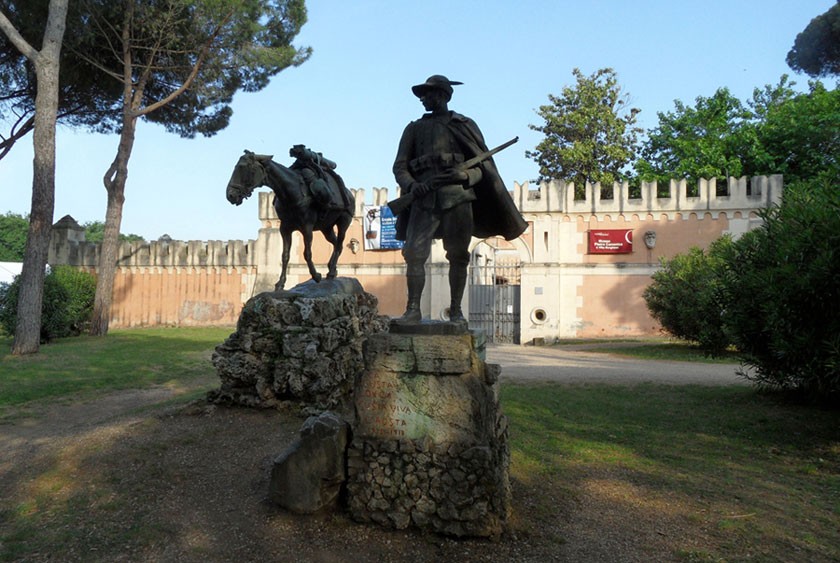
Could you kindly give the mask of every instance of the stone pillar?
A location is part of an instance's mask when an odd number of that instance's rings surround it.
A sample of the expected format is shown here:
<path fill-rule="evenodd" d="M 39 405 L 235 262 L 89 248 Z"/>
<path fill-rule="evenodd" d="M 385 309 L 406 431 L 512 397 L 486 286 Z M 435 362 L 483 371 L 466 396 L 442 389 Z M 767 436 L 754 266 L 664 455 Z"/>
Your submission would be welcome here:
<path fill-rule="evenodd" d="M 399 529 L 412 526 L 450 535 L 494 536 L 502 532 L 510 510 L 508 424 L 500 409 L 498 384 L 499 366 L 482 361 L 483 338 L 467 331 L 465 324 L 443 323 L 422 323 L 422 328 L 436 325 L 449 334 L 435 334 L 436 330 L 424 330 L 425 334 L 380 333 L 369 336 L 365 349 L 365 371 L 357 380 L 354 393 L 356 412 L 352 443 L 348 449 L 348 508 L 353 518 Z"/>
<path fill-rule="evenodd" d="M 78 249 L 79 243 L 85 243 L 85 229 L 78 224 L 70 215 L 66 215 L 52 226 L 50 242 L 48 253 L 48 264 L 55 265 L 78 265 Z"/>

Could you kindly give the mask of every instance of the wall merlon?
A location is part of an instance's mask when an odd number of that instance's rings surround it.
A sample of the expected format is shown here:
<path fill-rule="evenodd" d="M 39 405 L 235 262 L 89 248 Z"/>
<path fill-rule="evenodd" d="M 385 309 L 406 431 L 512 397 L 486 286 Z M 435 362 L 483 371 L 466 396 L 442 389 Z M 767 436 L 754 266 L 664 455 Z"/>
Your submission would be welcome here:
<path fill-rule="evenodd" d="M 354 217 L 360 216 L 363 212 L 363 207 L 365 203 L 365 198 L 366 194 L 365 189 L 361 188 L 362 189 L 350 189 L 351 193 L 353 194 L 355 206 L 354 207 Z M 377 188 L 373 188 L 373 192 L 374 200 L 378 199 L 377 198 Z"/>
<path fill-rule="evenodd" d="M 379 188 L 373 188 L 373 205 L 382 206 L 388 205 L 389 197 L 389 189 L 384 187 Z M 364 203 L 364 190 L 361 190 L 361 196 L 359 199 L 363 205 Z M 362 216 L 364 212 L 361 208 L 356 216 Z M 399 190 L 395 188 L 395 198 L 399 194 Z"/>

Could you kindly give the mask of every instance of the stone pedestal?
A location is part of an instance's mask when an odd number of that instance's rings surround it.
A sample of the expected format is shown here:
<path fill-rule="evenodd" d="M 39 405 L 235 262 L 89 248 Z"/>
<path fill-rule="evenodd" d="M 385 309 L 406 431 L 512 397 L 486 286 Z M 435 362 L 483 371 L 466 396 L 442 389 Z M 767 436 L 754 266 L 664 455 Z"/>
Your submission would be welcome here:
<path fill-rule="evenodd" d="M 221 380 L 221 388 L 211 393 L 211 400 L 248 406 L 273 407 L 285 402 L 290 402 L 307 410 L 318 412 L 327 409 L 341 409 L 349 400 L 355 378 L 364 368 L 362 353 L 363 343 L 369 334 L 387 330 L 386 318 L 378 315 L 376 297 L 364 291 L 360 283 L 353 278 L 334 278 L 316 283 L 310 280 L 289 290 L 262 293 L 250 299 L 244 306 L 239 318 L 236 331 L 213 354 L 213 363 Z"/>
<path fill-rule="evenodd" d="M 400 529 L 413 526 L 455 536 L 473 535 L 488 536 L 501 534 L 510 509 L 509 456 L 506 419 L 501 413 L 498 390 L 499 366 L 482 361 L 483 338 L 464 329 L 452 329 L 453 323 L 442 323 L 442 335 L 427 326 L 417 335 L 401 328 L 398 334 L 375 333 L 368 338 L 365 348 L 365 370 L 356 382 L 354 396 L 356 415 L 352 441 L 348 450 L 348 509 L 355 519 Z"/>

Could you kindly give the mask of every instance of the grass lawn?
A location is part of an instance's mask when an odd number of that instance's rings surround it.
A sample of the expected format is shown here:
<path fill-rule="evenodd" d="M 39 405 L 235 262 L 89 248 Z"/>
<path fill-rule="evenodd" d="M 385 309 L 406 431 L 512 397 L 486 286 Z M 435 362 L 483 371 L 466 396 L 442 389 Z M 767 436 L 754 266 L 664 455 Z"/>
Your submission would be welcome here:
<path fill-rule="evenodd" d="M 726 351 L 722 354 L 713 356 L 708 354 L 698 347 L 685 343 L 670 342 L 666 343 L 649 344 L 630 346 L 613 346 L 608 350 L 603 348 L 603 351 L 639 359 L 656 360 L 685 361 L 716 363 L 736 363 L 740 361 L 735 351 Z M 597 347 L 592 351 L 598 351 Z"/>
<path fill-rule="evenodd" d="M 234 329 L 230 327 L 212 328 L 163 328 L 111 331 L 105 339 L 86 336 L 62 339 L 41 346 L 39 354 L 15 357 L 10 354 L 11 338 L 0 337 L 0 416 L 11 407 L 35 400 L 62 397 L 72 394 L 100 393 L 118 389 L 137 388 L 206 376 L 211 369 L 210 358 L 214 347 L 223 341 Z"/>
<path fill-rule="evenodd" d="M 662 338 L 646 338 L 567 340 L 562 340 L 555 346 L 576 346 L 585 345 L 588 351 L 608 353 L 640 359 L 718 363 L 736 363 L 740 361 L 735 350 L 727 350 L 716 356 L 709 355 L 697 345 L 684 341 L 661 337 Z"/>
<path fill-rule="evenodd" d="M 511 476 L 516 482 L 543 487 L 546 493 L 526 518 L 558 518 L 557 504 L 572 507 L 564 518 L 574 521 L 574 502 L 585 494 L 609 506 L 623 505 L 637 519 L 615 523 L 621 526 L 645 526 L 646 514 L 666 515 L 676 531 L 687 529 L 701 530 L 696 543 L 673 541 L 679 547 L 674 555 L 683 561 L 840 561 L 840 412 L 791 403 L 745 386 L 595 385 L 509 384 L 502 387 L 502 405 L 510 421 L 512 459 Z M 39 354 L 29 357 L 0 356 L 0 413 L 36 400 L 67 400 L 113 390 L 213 377 L 209 359 L 214 347 L 230 334 L 231 328 L 115 330 L 106 338 L 70 338 L 44 346 Z M 8 519 L 0 537 L 0 546 L 20 531 Z M 632 349 L 663 344 L 632 343 Z M 9 342 L 0 339 L 0 346 L 7 351 Z M 673 530 L 656 530 L 665 536 Z M 562 542 L 562 525 L 557 528 Z"/>

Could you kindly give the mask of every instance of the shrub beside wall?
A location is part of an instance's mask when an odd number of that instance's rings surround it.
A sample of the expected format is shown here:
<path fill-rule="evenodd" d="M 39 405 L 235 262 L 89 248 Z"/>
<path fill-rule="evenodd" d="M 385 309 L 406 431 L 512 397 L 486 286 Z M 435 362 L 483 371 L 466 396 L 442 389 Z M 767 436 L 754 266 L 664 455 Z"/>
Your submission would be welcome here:
<path fill-rule="evenodd" d="M 825 399 L 840 400 L 840 297 L 840 193 L 837 182 L 822 180 L 791 187 L 785 194 L 783 204 L 764 213 L 764 225 L 738 240 L 725 260 L 723 321 L 731 340 L 751 370 L 744 375 L 762 385 L 804 392 Z"/>
<path fill-rule="evenodd" d="M 41 341 L 47 341 L 56 338 L 78 335 L 86 329 L 91 317 L 95 292 L 95 277 L 89 273 L 70 266 L 54 266 L 46 276 L 44 282 L 44 295 L 41 322 Z M 17 317 L 17 306 L 20 282 L 18 277 L 10 284 L 0 285 L 0 326 L 9 336 L 14 334 Z"/>
<path fill-rule="evenodd" d="M 830 401 L 840 401 L 840 317 L 837 313 L 840 302 L 840 194 L 837 178 L 824 178 L 790 187 L 785 193 L 783 204 L 762 212 L 763 225 L 733 242 L 725 236 L 712 244 L 707 251 L 695 248 L 664 263 L 643 295 L 649 310 L 668 332 L 679 338 L 695 342 L 713 354 L 733 344 L 747 369 L 742 370 L 744 376 L 762 386 L 799 392 Z"/>
<path fill-rule="evenodd" d="M 711 244 L 707 251 L 694 246 L 685 254 L 679 254 L 668 260 L 661 260 L 662 269 L 653 274 L 653 283 L 644 290 L 643 297 L 651 314 L 667 332 L 678 338 L 694 342 L 711 354 L 718 354 L 730 345 L 729 339 L 723 327 L 722 316 L 720 277 L 724 253 L 732 246 L 732 239 L 727 234 Z"/>

